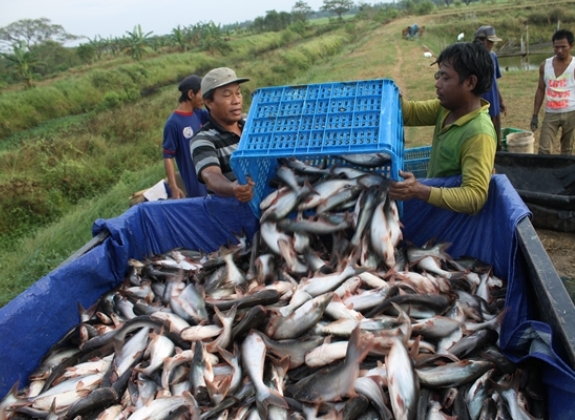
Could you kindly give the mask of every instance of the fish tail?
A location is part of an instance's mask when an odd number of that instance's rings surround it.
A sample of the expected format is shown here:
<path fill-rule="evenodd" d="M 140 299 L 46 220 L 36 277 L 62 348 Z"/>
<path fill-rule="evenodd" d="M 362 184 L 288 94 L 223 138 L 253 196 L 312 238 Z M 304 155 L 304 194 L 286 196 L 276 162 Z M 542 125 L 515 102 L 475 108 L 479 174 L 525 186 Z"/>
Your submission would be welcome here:
<path fill-rule="evenodd" d="M 354 329 L 350 337 L 347 349 L 345 361 L 346 365 L 352 364 L 357 365 L 361 362 L 373 347 L 373 339 L 363 339 L 360 333 L 360 329 L 357 325 Z"/>
<path fill-rule="evenodd" d="M 444 260 L 452 260 L 452 258 L 445 250 L 451 246 L 451 242 L 443 242 L 438 245 L 438 256 Z"/>
<path fill-rule="evenodd" d="M 273 405 L 287 409 L 289 406 L 287 402 L 281 394 L 277 391 L 266 386 L 266 391 L 258 395 L 256 402 L 259 414 L 261 419 L 267 418 L 268 410 L 269 405 Z"/>

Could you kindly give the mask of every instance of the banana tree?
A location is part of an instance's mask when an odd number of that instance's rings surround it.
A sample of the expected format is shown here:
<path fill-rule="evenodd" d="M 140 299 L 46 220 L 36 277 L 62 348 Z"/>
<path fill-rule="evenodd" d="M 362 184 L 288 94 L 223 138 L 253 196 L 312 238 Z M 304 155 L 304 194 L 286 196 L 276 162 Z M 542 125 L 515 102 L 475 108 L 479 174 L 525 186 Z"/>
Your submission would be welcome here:
<path fill-rule="evenodd" d="M 133 60 L 137 61 L 141 60 L 142 56 L 146 49 L 146 47 L 151 46 L 151 40 L 150 35 L 154 32 L 152 31 L 148 32 L 144 34 L 141 28 L 141 24 L 137 24 L 132 32 L 126 31 L 129 36 L 125 40 L 124 52 L 129 53 Z"/>
<path fill-rule="evenodd" d="M 7 61 L 7 66 L 13 67 L 24 81 L 26 88 L 30 88 L 34 85 L 32 83 L 34 72 L 34 68 L 42 64 L 39 60 L 37 60 L 29 50 L 25 40 L 17 41 L 12 45 L 13 53 L 0 53 Z"/>
<path fill-rule="evenodd" d="M 186 31 L 178 25 L 177 27 L 172 29 L 172 32 L 170 37 L 171 41 L 172 44 L 175 45 L 180 52 L 184 52 L 187 48 L 187 44 L 188 44 L 186 35 Z"/>

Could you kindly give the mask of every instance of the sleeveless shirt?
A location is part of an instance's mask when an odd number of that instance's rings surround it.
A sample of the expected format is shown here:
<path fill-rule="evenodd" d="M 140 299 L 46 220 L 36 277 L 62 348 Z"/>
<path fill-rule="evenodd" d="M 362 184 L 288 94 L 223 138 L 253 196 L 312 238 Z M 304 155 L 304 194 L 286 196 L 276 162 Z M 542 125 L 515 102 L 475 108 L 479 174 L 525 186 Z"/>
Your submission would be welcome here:
<path fill-rule="evenodd" d="M 553 58 L 546 58 L 544 70 L 544 80 L 546 88 L 545 92 L 546 104 L 546 112 L 553 113 L 559 113 L 573 111 L 575 110 L 575 78 L 574 74 L 575 68 L 575 59 L 572 57 L 569 65 L 562 75 L 556 77 L 553 67 Z"/>

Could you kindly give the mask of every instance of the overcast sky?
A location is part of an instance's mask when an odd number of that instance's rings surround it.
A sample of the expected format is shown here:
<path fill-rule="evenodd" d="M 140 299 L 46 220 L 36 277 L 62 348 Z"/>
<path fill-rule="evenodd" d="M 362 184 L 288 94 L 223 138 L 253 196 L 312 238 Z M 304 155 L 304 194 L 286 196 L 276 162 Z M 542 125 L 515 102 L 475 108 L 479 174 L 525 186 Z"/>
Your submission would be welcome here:
<path fill-rule="evenodd" d="M 111 36 L 118 37 L 126 35 L 126 31 L 132 31 L 135 25 L 140 24 L 144 33 L 152 31 L 154 35 L 166 35 L 179 25 L 186 26 L 200 22 L 206 23 L 212 21 L 217 24 L 229 24 L 254 19 L 259 16 L 265 16 L 267 10 L 271 10 L 291 12 L 296 0 L 136 0 L 0 0 L 0 28 L 22 19 L 38 19 L 44 17 L 50 19 L 52 24 L 62 25 L 69 34 L 93 38 L 97 35 L 107 38 Z M 304 0 L 316 12 L 323 4 L 323 0 Z"/>

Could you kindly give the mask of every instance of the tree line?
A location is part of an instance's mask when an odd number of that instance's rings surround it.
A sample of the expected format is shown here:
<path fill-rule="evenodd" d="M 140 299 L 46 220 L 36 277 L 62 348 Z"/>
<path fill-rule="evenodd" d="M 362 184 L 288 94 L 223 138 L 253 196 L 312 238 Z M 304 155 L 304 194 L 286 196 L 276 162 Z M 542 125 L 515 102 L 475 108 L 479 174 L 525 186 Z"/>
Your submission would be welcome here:
<path fill-rule="evenodd" d="M 222 26 L 213 22 L 202 22 L 173 28 L 170 34 L 156 35 L 151 31 L 145 32 L 139 24 L 121 37 L 111 37 L 105 38 L 99 35 L 89 38 L 70 34 L 60 25 L 54 24 L 47 18 L 19 20 L 0 29 L 0 87 L 21 83 L 27 88 L 33 87 L 34 80 L 42 80 L 61 73 L 73 67 L 127 55 L 135 61 L 139 61 L 149 52 L 161 53 L 196 51 L 207 51 L 217 54 L 225 54 L 230 48 L 228 41 L 234 36 L 245 34 L 257 34 L 267 32 L 278 32 L 289 28 L 298 33 L 303 33 L 310 18 L 326 17 L 341 22 L 345 14 L 351 14 L 385 23 L 397 17 L 400 13 L 419 14 L 427 14 L 437 5 L 430 0 L 402 0 L 392 3 L 376 3 L 372 5 L 362 2 L 357 5 L 351 0 L 324 0 L 320 10 L 314 11 L 304 0 L 297 0 L 290 12 L 267 11 L 265 16 L 258 16 L 252 21 Z M 73 48 L 65 47 L 65 43 L 79 40 L 86 41 Z M 433 0 L 447 5 L 456 0 Z M 473 0 L 464 0 L 467 4 Z"/>

